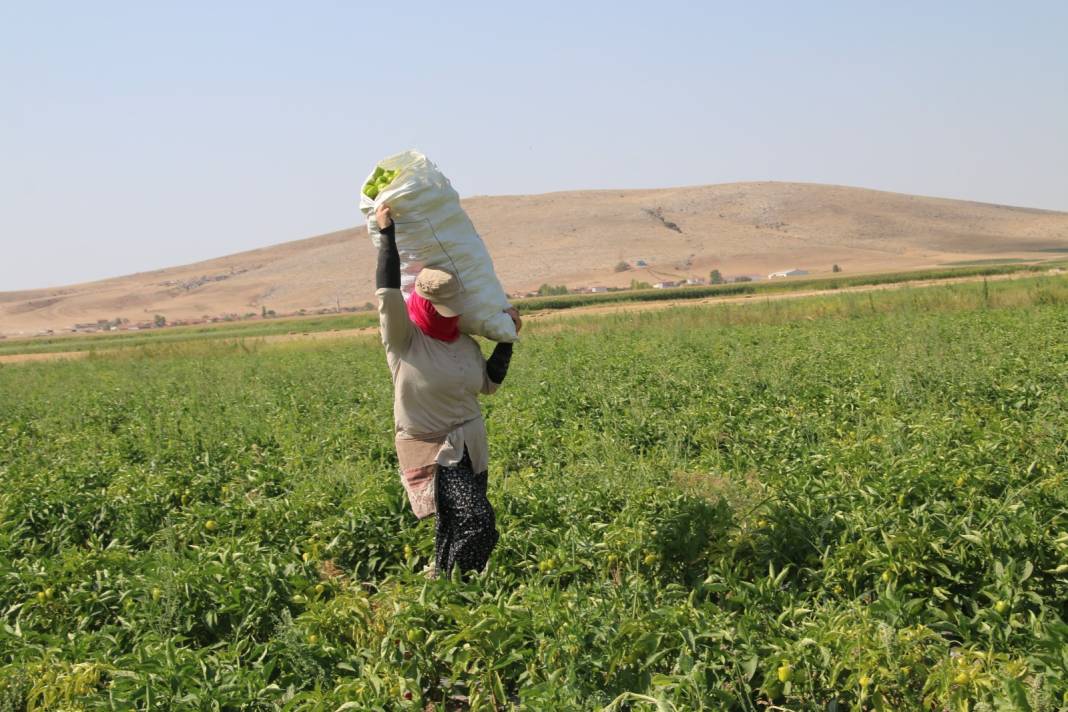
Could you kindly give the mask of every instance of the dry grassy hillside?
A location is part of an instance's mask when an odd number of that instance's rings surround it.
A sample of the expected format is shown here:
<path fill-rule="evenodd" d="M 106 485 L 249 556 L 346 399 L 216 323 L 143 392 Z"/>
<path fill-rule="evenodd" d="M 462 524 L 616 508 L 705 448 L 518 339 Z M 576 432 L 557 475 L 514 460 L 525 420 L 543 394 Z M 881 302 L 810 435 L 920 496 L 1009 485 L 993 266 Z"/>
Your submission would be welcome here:
<path fill-rule="evenodd" d="M 569 192 L 527 196 L 470 197 L 463 203 L 489 248 L 506 292 L 528 291 L 545 282 L 571 286 L 626 285 L 634 278 L 649 282 L 707 275 L 714 267 L 726 276 L 755 275 L 797 267 L 819 275 L 838 263 L 846 273 L 900 270 L 969 260 L 1054 257 L 1050 250 L 1068 250 L 1068 213 L 930 198 L 844 187 L 789 183 L 744 183 L 669 189 Z M 264 306 L 281 313 L 363 305 L 373 298 L 374 253 L 363 228 L 356 228 L 187 265 L 67 287 L 0 293 L 0 333 L 12 334 L 65 329 L 77 323 L 122 317 L 136 324 L 162 313 L 170 321 L 233 313 L 259 313 Z M 649 268 L 615 272 L 618 263 L 645 260 Z"/>

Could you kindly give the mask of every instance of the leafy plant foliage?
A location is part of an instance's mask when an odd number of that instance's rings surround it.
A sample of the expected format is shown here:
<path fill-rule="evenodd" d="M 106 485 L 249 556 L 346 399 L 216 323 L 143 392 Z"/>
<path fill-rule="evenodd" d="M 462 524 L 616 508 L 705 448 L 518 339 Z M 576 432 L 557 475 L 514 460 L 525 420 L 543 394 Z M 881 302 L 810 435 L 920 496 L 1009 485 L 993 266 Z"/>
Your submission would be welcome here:
<path fill-rule="evenodd" d="M 717 308 L 697 307 L 529 323 L 504 389 L 485 403 L 492 448 L 491 491 L 503 537 L 486 574 L 469 580 L 428 580 L 421 572 L 432 556 L 433 524 L 416 522 L 407 509 L 392 446 L 391 387 L 380 345 L 373 339 L 276 343 L 196 343 L 72 362 L 0 367 L 0 709 L 766 709 L 1057 709 L 1068 703 L 1068 514 L 1068 283 L 1049 278 Z"/>

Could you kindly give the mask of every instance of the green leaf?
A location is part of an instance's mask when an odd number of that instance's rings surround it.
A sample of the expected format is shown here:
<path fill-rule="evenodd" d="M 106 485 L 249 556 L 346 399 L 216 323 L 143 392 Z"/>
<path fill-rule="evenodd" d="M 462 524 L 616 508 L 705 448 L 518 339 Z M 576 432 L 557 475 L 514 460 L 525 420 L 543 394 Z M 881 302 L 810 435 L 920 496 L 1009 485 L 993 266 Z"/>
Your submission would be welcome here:
<path fill-rule="evenodd" d="M 760 660 L 759 657 L 754 655 L 741 663 L 741 667 L 745 675 L 745 681 L 751 681 L 759 665 Z"/>
<path fill-rule="evenodd" d="M 1032 708 L 1029 701 L 1024 687 L 1018 679 L 1011 678 L 1005 681 L 1005 691 L 1012 708 L 1015 712 L 1031 712 Z"/>

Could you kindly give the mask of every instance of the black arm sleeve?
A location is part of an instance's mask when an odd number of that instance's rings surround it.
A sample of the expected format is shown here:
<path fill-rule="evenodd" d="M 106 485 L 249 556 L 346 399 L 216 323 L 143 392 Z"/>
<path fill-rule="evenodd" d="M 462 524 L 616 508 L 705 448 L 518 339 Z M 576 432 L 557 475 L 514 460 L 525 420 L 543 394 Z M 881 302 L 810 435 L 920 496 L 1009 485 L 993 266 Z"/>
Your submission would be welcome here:
<path fill-rule="evenodd" d="M 382 238 L 379 249 L 376 276 L 376 288 L 392 288 L 397 289 L 401 288 L 400 260 L 395 238 L 395 223 L 391 223 L 390 226 L 380 231 Z"/>
<path fill-rule="evenodd" d="M 499 385 L 503 382 L 507 372 L 512 354 L 514 344 L 502 342 L 497 344 L 493 352 L 486 363 L 487 375 L 492 382 Z"/>

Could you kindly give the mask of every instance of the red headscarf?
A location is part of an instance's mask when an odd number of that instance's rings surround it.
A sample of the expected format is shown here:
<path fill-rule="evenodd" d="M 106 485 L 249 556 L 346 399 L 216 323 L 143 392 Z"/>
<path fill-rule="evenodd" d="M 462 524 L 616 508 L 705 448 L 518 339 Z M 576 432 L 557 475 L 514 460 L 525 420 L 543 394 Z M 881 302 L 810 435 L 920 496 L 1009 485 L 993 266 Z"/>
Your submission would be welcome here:
<path fill-rule="evenodd" d="M 459 325 L 459 316 L 451 317 L 446 317 L 439 314 L 431 302 L 413 291 L 410 296 L 407 303 L 408 314 L 412 322 L 419 327 L 421 331 L 429 337 L 448 342 L 454 341 L 460 336 Z"/>

